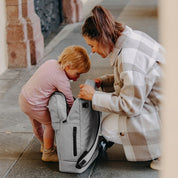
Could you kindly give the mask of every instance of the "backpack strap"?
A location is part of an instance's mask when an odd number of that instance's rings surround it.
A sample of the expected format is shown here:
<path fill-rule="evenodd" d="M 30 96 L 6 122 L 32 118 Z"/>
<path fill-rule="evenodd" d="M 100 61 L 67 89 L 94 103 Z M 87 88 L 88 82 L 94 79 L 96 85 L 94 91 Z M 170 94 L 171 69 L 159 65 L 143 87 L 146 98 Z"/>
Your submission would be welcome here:
<path fill-rule="evenodd" d="M 81 155 L 76 164 L 76 168 L 80 169 L 86 165 L 91 159 L 94 154 L 95 150 L 96 151 L 99 141 L 99 132 L 100 134 L 99 130 L 100 124 L 98 124 L 98 130 L 95 141 L 93 145 L 89 151 L 86 151 Z M 98 114 L 100 114 L 99 112 Z M 99 149 L 98 150 L 99 152 Z"/>
<path fill-rule="evenodd" d="M 96 85 L 94 80 L 87 79 L 85 82 L 85 84 L 92 86 L 95 90 L 96 89 Z"/>
<path fill-rule="evenodd" d="M 81 155 L 76 164 L 76 168 L 80 169 L 86 165 L 92 158 L 92 157 L 94 154 L 97 148 L 99 141 L 99 135 L 100 131 L 99 133 L 100 124 L 98 124 L 98 130 L 95 141 L 93 145 L 89 151 L 86 151 Z M 95 88 L 96 90 L 96 86 L 94 81 L 92 80 L 87 79 L 85 83 L 86 84 L 91 86 Z M 99 117 L 100 119 L 101 115 L 100 117 L 101 113 L 99 112 L 98 111 Z"/>
<path fill-rule="evenodd" d="M 78 160 L 76 164 L 76 168 L 80 169 L 86 165 L 92 158 L 92 156 L 93 156 L 95 151 L 96 151 L 99 141 L 99 129 L 98 131 L 95 142 L 94 143 L 94 144 L 89 151 L 85 151 Z M 99 152 L 99 149 L 98 150 Z"/>
<path fill-rule="evenodd" d="M 119 56 L 122 50 L 122 48 L 121 48 L 118 54 L 118 56 Z"/>

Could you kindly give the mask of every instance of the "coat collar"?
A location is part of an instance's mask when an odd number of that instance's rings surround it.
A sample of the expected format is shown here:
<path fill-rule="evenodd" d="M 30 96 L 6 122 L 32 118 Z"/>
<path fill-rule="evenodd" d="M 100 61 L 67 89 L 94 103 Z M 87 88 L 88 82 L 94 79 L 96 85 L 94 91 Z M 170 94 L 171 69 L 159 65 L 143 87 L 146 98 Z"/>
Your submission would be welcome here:
<path fill-rule="evenodd" d="M 122 34 L 118 39 L 116 42 L 115 46 L 112 52 L 107 56 L 110 60 L 110 65 L 113 66 L 114 66 L 114 64 L 118 55 L 121 51 L 124 43 L 126 40 L 128 33 L 131 33 L 132 29 L 130 27 L 126 26 L 125 25 L 125 29 Z"/>

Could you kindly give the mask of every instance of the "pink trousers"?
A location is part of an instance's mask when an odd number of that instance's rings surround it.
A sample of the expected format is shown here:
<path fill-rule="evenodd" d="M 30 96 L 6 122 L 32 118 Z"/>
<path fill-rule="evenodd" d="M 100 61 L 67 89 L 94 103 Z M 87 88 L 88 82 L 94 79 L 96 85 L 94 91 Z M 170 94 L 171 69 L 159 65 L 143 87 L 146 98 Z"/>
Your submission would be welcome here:
<path fill-rule="evenodd" d="M 54 135 L 54 131 L 51 124 L 51 119 L 49 111 L 47 107 L 43 110 L 37 110 L 37 107 L 34 106 L 29 103 L 28 102 L 23 95 L 24 94 L 20 94 L 19 99 L 19 104 L 21 108 L 21 109 L 29 118 L 32 124 L 33 131 L 36 136 L 39 140 L 39 141 L 43 143 L 43 135 L 46 138 L 53 139 Z M 45 129 L 44 131 L 43 127 L 44 125 Z"/>

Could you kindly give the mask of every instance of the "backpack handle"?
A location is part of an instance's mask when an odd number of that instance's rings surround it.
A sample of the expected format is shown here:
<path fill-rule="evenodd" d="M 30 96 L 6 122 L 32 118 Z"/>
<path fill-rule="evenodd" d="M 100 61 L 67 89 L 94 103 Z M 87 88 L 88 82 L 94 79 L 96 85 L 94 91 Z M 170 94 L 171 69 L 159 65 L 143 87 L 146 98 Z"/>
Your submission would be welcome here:
<path fill-rule="evenodd" d="M 96 85 L 94 80 L 88 79 L 85 81 L 86 86 L 87 85 L 89 85 L 96 89 Z"/>

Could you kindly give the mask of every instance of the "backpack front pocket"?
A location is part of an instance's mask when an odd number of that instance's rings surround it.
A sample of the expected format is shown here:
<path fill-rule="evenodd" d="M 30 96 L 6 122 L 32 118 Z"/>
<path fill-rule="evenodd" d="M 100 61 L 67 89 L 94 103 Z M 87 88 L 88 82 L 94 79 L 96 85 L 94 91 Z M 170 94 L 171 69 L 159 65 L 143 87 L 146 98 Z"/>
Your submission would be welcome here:
<path fill-rule="evenodd" d="M 61 123 L 61 126 L 59 132 L 56 136 L 56 137 L 58 144 L 58 148 L 59 160 L 69 161 L 75 161 L 77 160 L 79 155 L 80 155 L 80 138 L 79 129 L 78 125 L 76 125 L 70 124 L 66 122 L 67 123 Z"/>

